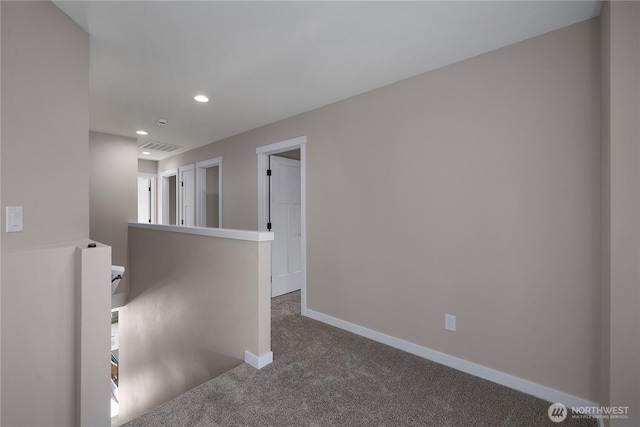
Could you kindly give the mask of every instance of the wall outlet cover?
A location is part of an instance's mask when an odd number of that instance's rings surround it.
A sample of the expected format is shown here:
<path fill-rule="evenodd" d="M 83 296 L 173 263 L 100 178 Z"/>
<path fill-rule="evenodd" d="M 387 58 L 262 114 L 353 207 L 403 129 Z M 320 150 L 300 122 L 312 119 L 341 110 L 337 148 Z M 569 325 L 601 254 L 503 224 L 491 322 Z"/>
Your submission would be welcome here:
<path fill-rule="evenodd" d="M 456 331 L 456 317 L 455 315 L 445 314 L 445 329 L 452 331 Z"/>
<path fill-rule="evenodd" d="M 15 232 L 19 232 L 23 231 L 23 207 L 7 206 L 6 209 L 6 233 Z"/>

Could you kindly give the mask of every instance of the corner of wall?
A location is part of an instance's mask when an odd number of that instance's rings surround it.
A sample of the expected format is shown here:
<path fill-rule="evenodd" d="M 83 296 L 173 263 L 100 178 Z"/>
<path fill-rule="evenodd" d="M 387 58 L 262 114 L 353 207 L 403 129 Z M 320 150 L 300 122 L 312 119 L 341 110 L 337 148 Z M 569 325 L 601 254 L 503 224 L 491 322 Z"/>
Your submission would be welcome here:
<path fill-rule="evenodd" d="M 112 264 L 125 266 L 125 273 L 116 293 L 112 298 L 112 308 L 118 308 L 125 304 L 129 290 L 130 274 L 127 274 L 130 268 L 128 252 L 128 223 L 137 221 L 137 182 L 138 170 L 137 143 L 136 139 L 96 132 L 90 132 L 89 139 L 90 187 L 90 238 L 108 245 L 112 247 Z"/>
<path fill-rule="evenodd" d="M 0 377 L 1 379 L 2 365 L 2 360 L 1 356 L 2 352 L 2 334 L 1 336 L 2 324 L 1 320 L 2 318 L 2 313 L 1 309 L 2 303 L 1 299 L 2 291 L 2 245 L 2 233 L 0 229 Z M 2 187 L 1 177 L 2 175 L 1 167 L 2 135 L 2 116 L 1 101 L 0 103 L 0 202 L 2 199 L 2 193 L 1 195 Z M 1 85 L 2 79 L 2 66 L 1 53 L 0 56 L 0 95 L 2 92 Z M 2 4 L 0 1 L 0 24 L 2 20 Z M 2 425 L 2 420 L 1 403 L 0 406 L 0 425 Z M 1 387 L 0 385 L 0 402 L 2 402 Z M 0 32 L 0 47 L 2 43 L 1 31 Z M 0 210 L 2 206 L 0 203 Z"/>
<path fill-rule="evenodd" d="M 601 184 L 601 201 L 602 205 L 601 218 L 601 269 L 600 316 L 600 350 L 598 372 L 597 376 L 599 393 L 598 400 L 601 405 L 608 405 L 610 401 L 610 317 L 611 313 L 610 300 L 611 285 L 610 278 L 610 242 L 611 236 L 610 232 L 611 222 L 610 214 L 611 204 L 611 184 L 610 175 L 611 171 L 610 158 L 610 62 L 610 1 L 603 1 L 600 18 L 600 49 L 601 71 L 601 167 L 602 171 Z"/>
<path fill-rule="evenodd" d="M 80 326 L 76 341 L 78 348 L 77 360 L 81 361 L 79 365 L 77 392 L 77 420 L 80 426 L 96 426 L 103 425 L 105 421 L 110 419 L 109 388 L 105 387 L 105 380 L 110 377 L 109 365 L 103 362 L 110 351 L 109 341 L 105 339 L 110 333 L 110 270 L 111 248 L 107 246 L 89 247 L 83 245 L 76 248 L 77 288 L 77 310 L 79 314 L 78 322 Z"/>
<path fill-rule="evenodd" d="M 602 262 L 603 266 L 602 293 L 601 357 L 599 377 L 603 404 L 619 407 L 628 407 L 628 417 L 611 420 L 611 425 L 622 426 L 638 426 L 640 422 L 640 272 L 637 267 L 640 254 L 640 127 L 638 120 L 640 113 L 640 6 L 637 2 L 607 1 L 603 5 L 601 16 L 602 104 L 603 193 L 602 208 L 604 212 L 602 226 Z"/>

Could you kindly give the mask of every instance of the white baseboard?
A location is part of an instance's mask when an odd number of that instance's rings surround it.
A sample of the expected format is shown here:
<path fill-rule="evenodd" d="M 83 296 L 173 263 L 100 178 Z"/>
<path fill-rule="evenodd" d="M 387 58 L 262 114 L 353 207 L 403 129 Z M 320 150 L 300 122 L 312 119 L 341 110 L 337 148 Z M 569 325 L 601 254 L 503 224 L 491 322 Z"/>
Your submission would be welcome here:
<path fill-rule="evenodd" d="M 244 359 L 245 363 L 246 363 L 257 369 L 261 369 L 266 366 L 273 362 L 273 353 L 270 351 L 260 356 L 257 356 L 250 352 L 245 350 Z"/>
<path fill-rule="evenodd" d="M 306 308 L 306 316 L 319 321 L 404 351 L 492 382 L 508 387 L 553 403 L 562 403 L 568 408 L 582 406 L 599 406 L 599 404 L 508 374 L 471 362 L 376 331 Z M 602 426 L 602 419 L 598 419 L 598 423 Z"/>

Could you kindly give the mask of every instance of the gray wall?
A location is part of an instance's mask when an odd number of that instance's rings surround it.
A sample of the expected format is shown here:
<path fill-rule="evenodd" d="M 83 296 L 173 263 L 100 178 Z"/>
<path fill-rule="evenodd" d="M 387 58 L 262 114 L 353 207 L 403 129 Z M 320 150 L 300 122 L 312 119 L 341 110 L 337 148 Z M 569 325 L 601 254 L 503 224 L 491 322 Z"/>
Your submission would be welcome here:
<path fill-rule="evenodd" d="M 6 234 L 3 227 L 2 250 L 10 250 L 83 239 L 89 236 L 89 225 L 88 138 L 88 103 L 89 65 L 88 60 L 89 40 L 87 34 L 53 4 L 38 2 L 2 2 L 2 95 L 2 180 L 5 184 L 1 196 L 2 213 L 1 224 L 5 223 L 5 206 L 24 206 L 24 232 Z"/>
<path fill-rule="evenodd" d="M 120 311 L 119 323 L 120 345 L 120 422 L 127 421 L 242 363 L 245 349 L 258 356 L 270 352 L 270 242 L 254 242 L 160 231 L 130 228 L 129 237 L 131 263 L 130 276 L 131 289 L 128 303 Z"/>
<path fill-rule="evenodd" d="M 87 239 L 56 247 L 27 250 L 5 251 L 2 258 L 6 263 L 2 270 L 3 293 L 2 316 L 2 426 L 76 426 L 82 418 L 94 420 L 83 425 L 107 426 L 109 422 L 109 341 L 110 247 L 87 249 Z M 82 311 L 78 306 L 82 297 Z"/>
<path fill-rule="evenodd" d="M 296 160 L 300 160 L 301 156 L 300 149 L 297 149 L 286 152 L 276 154 L 280 157 L 288 158 Z"/>
<path fill-rule="evenodd" d="M 0 307 L 2 302 L 1 298 L 2 278 L 2 250 L 1 252 L 2 244 L 2 237 L 3 233 L 0 233 Z M 2 331 L 1 310 L 0 313 L 0 378 L 1 376 L 1 370 L 2 362 L 1 364 L 2 356 L 1 358 L 2 350 L 2 336 L 1 329 Z M 2 126 L 1 101 L 0 103 L 0 159 L 1 157 L 1 149 L 2 143 L 1 130 Z M 0 383 L 0 423 L 1 425 L 2 415 L 1 404 L 2 400 L 1 389 L 1 381 Z M 2 186 L 1 161 L 0 162 L 0 201 L 1 201 Z M 2 13 L 2 7 L 0 7 L 0 23 L 1 25 Z M 2 43 L 2 32 L 0 29 L 0 47 Z M 1 65 L 0 67 L 0 81 L 1 83 L 2 76 Z M 0 210 L 2 206 L 0 202 L 0 208 Z M 1 47 L 0 50 L 1 53 Z M 1 58 L 0 63 L 1 64 Z"/>
<path fill-rule="evenodd" d="M 159 162 L 159 171 L 219 156 L 224 156 L 223 199 L 225 227 L 257 229 L 257 164 L 256 147 L 306 134 L 308 138 L 308 308 L 592 401 L 598 398 L 597 368 L 599 344 L 600 250 L 599 21 L 591 20 L 510 46 L 233 137 Z M 459 328 L 455 334 L 444 330 L 444 313 L 456 314 Z"/>
<path fill-rule="evenodd" d="M 610 330 L 611 326 L 610 319 L 611 312 L 610 259 L 610 242 L 611 238 L 610 227 L 611 222 L 610 213 L 611 206 L 610 197 L 611 176 L 610 153 L 610 38 L 610 2 L 603 2 L 600 18 L 601 44 L 601 163 L 602 174 L 601 181 L 602 196 L 601 201 L 601 279 L 600 302 L 600 326 L 598 333 L 601 338 L 599 355 L 598 376 L 599 387 L 598 402 L 604 405 L 609 404 L 610 386 Z"/>
<path fill-rule="evenodd" d="M 76 248 L 64 248 L 4 252 L 3 257 L 4 264 L 2 274 L 3 293 L 2 306 L 2 425 L 15 426 L 76 425 L 76 385 L 79 379 L 76 367 L 80 365 L 75 350 L 77 341 L 75 320 L 76 298 L 75 289 Z M 46 281 L 39 277 L 44 273 L 48 276 Z"/>
<path fill-rule="evenodd" d="M 125 274 L 117 289 L 112 302 L 114 308 L 124 304 L 129 287 L 129 277 L 127 273 L 129 269 L 127 237 L 129 222 L 137 222 L 137 175 L 138 171 L 137 144 L 137 139 L 94 132 L 90 132 L 89 136 L 90 156 L 90 238 L 99 241 L 112 247 L 112 264 L 125 266 Z"/>
<path fill-rule="evenodd" d="M 640 426 L 640 271 L 637 263 L 640 258 L 640 10 L 640 4 L 636 2 L 617 2 L 604 3 L 601 20 L 602 24 L 603 102 L 602 107 L 603 189 L 603 293 L 602 304 L 605 309 L 602 320 L 603 336 L 600 370 L 602 386 L 600 400 L 604 404 L 630 407 L 631 418 L 612 421 L 611 425 L 622 426 Z"/>
<path fill-rule="evenodd" d="M 142 159 L 138 159 L 138 172 L 141 173 L 157 174 L 157 169 L 158 163 L 157 161 Z"/>
<path fill-rule="evenodd" d="M 76 249 L 67 242 L 87 239 L 89 235 L 88 108 L 89 36 L 51 2 L 1 2 L 1 83 L 2 143 L 1 212 L 8 205 L 25 206 L 24 232 L 7 234 L 2 229 L 2 346 L 2 425 L 75 425 L 78 418 L 77 391 L 78 369 L 77 312 Z M 105 384 L 108 384 L 108 366 L 105 366 Z"/>

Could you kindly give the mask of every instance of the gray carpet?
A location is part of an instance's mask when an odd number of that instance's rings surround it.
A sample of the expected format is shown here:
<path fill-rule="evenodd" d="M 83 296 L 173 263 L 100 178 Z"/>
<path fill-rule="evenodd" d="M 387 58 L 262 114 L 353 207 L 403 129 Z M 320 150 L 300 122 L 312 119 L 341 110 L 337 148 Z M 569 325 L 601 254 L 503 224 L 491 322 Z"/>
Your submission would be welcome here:
<path fill-rule="evenodd" d="M 128 423 L 125 427 L 169 426 L 470 426 L 596 426 L 595 420 L 568 418 L 560 424 L 554 423 L 547 416 L 548 402 L 423 359 L 307 318 L 300 317 L 300 296 L 298 292 L 274 299 L 272 305 L 272 347 L 275 362 L 259 371 L 244 364 L 204 384 Z"/>

